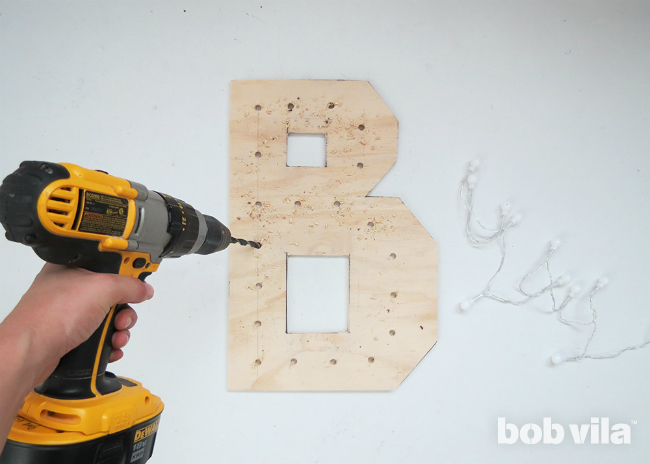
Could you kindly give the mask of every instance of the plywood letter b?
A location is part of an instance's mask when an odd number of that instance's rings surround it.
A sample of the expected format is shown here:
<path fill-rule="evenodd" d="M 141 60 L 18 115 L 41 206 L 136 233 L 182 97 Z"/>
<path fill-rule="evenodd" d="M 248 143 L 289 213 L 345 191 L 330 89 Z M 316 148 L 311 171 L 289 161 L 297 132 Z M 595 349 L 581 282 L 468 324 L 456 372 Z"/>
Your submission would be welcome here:
<path fill-rule="evenodd" d="M 263 242 L 261 250 L 233 245 L 230 250 L 230 285 L 228 382 L 230 390 L 391 390 L 396 388 L 437 341 L 437 244 L 399 199 L 366 196 L 396 161 L 398 122 L 368 82 L 360 81 L 236 81 L 231 83 L 230 136 L 231 169 L 230 226 L 233 236 Z M 286 262 L 289 255 L 316 256 L 350 256 L 349 331 L 336 333 L 292 334 L 286 332 Z M 326 138 L 326 167 L 288 167 L 286 162 L 288 133 L 324 134 Z"/>

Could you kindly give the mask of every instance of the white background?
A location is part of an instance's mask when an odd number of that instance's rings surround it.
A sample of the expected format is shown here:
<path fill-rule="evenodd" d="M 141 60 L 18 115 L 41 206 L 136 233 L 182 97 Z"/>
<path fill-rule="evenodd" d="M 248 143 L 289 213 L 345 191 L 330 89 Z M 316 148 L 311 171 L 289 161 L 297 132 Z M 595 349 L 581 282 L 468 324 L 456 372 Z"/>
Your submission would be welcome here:
<path fill-rule="evenodd" d="M 456 193 L 468 160 L 481 158 L 476 209 L 486 222 L 496 221 L 499 203 L 509 199 L 525 219 L 509 236 L 509 259 L 494 290 L 514 298 L 513 284 L 538 261 L 553 237 L 565 242 L 551 263 L 556 276 L 568 271 L 586 289 L 601 275 L 608 275 L 612 283 L 596 297 L 600 326 L 592 345 L 595 353 L 642 342 L 650 321 L 648 300 L 650 147 L 650 5 L 646 2 L 341 2 L 259 2 L 0 2 L 0 174 L 5 177 L 24 159 L 63 161 L 108 171 L 184 199 L 203 212 L 228 220 L 228 124 L 229 82 L 234 79 L 368 79 L 400 121 L 398 162 L 371 194 L 400 197 L 439 244 L 439 342 L 396 391 L 388 393 L 229 393 L 226 389 L 228 252 L 167 262 L 150 280 L 158 292 L 153 300 L 139 306 L 140 319 L 122 361 L 112 367 L 117 373 L 138 379 L 167 402 L 152 463 L 396 463 L 647 462 L 650 451 L 649 348 L 609 360 L 550 366 L 548 359 L 556 350 L 578 351 L 587 335 L 557 322 L 547 298 L 519 309 L 482 300 L 467 314 L 458 313 L 458 302 L 480 291 L 499 262 L 497 247 L 474 251 L 463 234 L 463 210 Z M 43 263 L 26 247 L 1 240 L 0 318 L 10 311 Z M 521 425 L 548 417 L 565 426 L 567 437 L 561 445 L 497 445 L 497 417 Z M 631 445 L 575 445 L 568 434 L 568 423 L 588 423 L 591 417 L 609 417 L 612 423 L 634 421 Z M 586 318 L 589 306 L 584 298 L 568 312 Z"/>

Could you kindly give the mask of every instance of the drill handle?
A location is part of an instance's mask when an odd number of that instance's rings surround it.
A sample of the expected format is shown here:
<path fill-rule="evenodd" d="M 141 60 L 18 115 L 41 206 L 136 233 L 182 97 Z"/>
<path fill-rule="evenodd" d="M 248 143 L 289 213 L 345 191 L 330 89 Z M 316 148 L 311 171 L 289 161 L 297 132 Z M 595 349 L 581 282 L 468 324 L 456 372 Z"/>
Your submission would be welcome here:
<path fill-rule="evenodd" d="M 112 307 L 102 323 L 86 341 L 63 356 L 53 373 L 40 385 L 34 390 L 40 394 L 53 398 L 66 399 L 84 399 L 96 397 L 115 392 L 121 389 L 124 381 L 106 370 L 112 349 L 112 339 L 115 332 L 114 320 L 116 315 L 127 305 L 121 304 Z M 102 252 L 101 259 L 94 263 L 81 266 L 90 271 L 136 276 L 143 281 L 158 267 L 151 265 L 148 270 L 142 269 L 137 263 L 129 266 L 121 266 L 122 262 L 134 263 L 134 260 L 123 259 L 119 253 L 110 253 Z M 35 249 L 37 254 L 43 250 Z M 120 259 L 113 260 L 114 255 Z"/>
<path fill-rule="evenodd" d="M 114 320 L 115 316 L 125 305 L 115 305 L 110 311 L 101 324 L 89 339 L 63 356 L 53 373 L 48 377 L 44 383 L 36 387 L 35 391 L 45 396 L 62 399 L 85 399 L 107 394 L 120 390 L 122 383 L 111 372 L 107 373 L 106 369 L 112 348 L 112 338 L 115 331 Z"/>
<path fill-rule="evenodd" d="M 42 384 L 35 388 L 36 392 L 45 396 L 62 399 L 84 399 L 102 396 L 120 390 L 124 381 L 106 370 L 112 349 L 112 338 L 116 330 L 114 324 L 115 316 L 127 305 L 119 304 L 112 307 L 102 323 L 86 341 L 63 356 L 53 373 Z M 132 266 L 121 266 L 122 261 L 132 263 L 132 260 L 122 259 L 119 254 L 103 252 L 105 259 L 100 261 L 95 265 L 82 266 L 89 271 L 136 276 L 143 282 L 157 266 L 150 266 L 149 270 L 140 269 L 137 263 Z M 120 257 L 113 266 L 109 264 L 113 255 Z"/>

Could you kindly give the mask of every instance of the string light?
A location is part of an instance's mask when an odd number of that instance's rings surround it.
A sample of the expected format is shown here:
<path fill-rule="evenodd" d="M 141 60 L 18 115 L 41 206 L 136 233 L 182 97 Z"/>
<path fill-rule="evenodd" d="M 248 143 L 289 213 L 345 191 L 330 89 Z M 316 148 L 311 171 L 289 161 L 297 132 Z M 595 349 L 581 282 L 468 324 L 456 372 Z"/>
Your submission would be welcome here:
<path fill-rule="evenodd" d="M 479 220 L 474 211 L 473 198 L 478 176 L 474 173 L 480 164 L 480 160 L 474 160 L 469 165 L 467 174 L 461 183 L 459 194 L 464 203 L 467 210 L 465 229 L 468 237 L 475 246 L 487 245 L 498 239 L 501 251 L 501 259 L 497 269 L 482 292 L 471 299 L 467 299 L 460 303 L 460 308 L 464 311 L 470 309 L 475 302 L 482 298 L 488 298 L 502 303 L 520 306 L 525 304 L 531 300 L 551 291 L 553 287 L 565 285 L 571 279 L 566 275 L 554 281 L 550 273 L 548 261 L 561 243 L 559 240 L 554 240 L 549 251 L 546 255 L 544 262 L 537 268 L 523 277 L 519 285 L 519 290 L 525 298 L 518 300 L 512 300 L 501 297 L 491 292 L 491 285 L 502 270 L 506 255 L 506 233 L 512 227 L 520 223 L 523 215 L 517 213 L 509 217 L 511 204 L 506 202 L 501 205 L 501 214 L 498 229 L 488 228 Z M 550 280 L 550 284 L 534 293 L 527 293 L 522 287 L 525 281 L 542 267 L 546 267 Z M 472 231 L 472 219 L 477 223 L 481 230 L 477 232 Z"/>
<path fill-rule="evenodd" d="M 591 330 L 584 347 L 578 356 L 568 356 L 562 353 L 556 353 L 551 356 L 551 362 L 556 365 L 566 362 L 575 362 L 584 359 L 607 359 L 616 357 L 627 351 L 639 349 L 650 344 L 650 339 L 639 345 L 629 346 L 613 353 L 597 355 L 586 354 L 597 328 L 597 313 L 593 301 L 594 295 L 607 285 L 610 280 L 606 277 L 601 277 L 594 286 L 589 295 L 589 301 L 591 313 L 591 319 L 586 322 L 566 319 L 562 314 L 570 301 L 578 297 L 582 289 L 576 285 L 570 287 L 568 292 L 561 304 L 557 306 L 554 289 L 568 285 L 571 281 L 571 277 L 565 274 L 555 280 L 550 269 L 549 261 L 553 255 L 563 243 L 558 239 L 552 240 L 541 264 L 523 277 L 519 283 L 518 290 L 522 295 L 522 299 L 512 300 L 499 296 L 491 292 L 491 286 L 503 268 L 506 255 L 506 238 L 508 230 L 521 222 L 522 216 L 518 212 L 510 217 L 511 204 L 506 202 L 501 205 L 501 215 L 496 229 L 486 227 L 478 218 L 474 211 L 474 193 L 478 180 L 476 172 L 480 164 L 480 160 L 474 160 L 469 163 L 467 172 L 461 183 L 459 195 L 467 210 L 465 228 L 466 235 L 474 246 L 484 246 L 496 241 L 500 244 L 501 254 L 501 259 L 498 267 L 481 293 L 460 303 L 460 309 L 467 312 L 476 301 L 482 298 L 487 298 L 505 304 L 521 306 L 536 298 L 548 293 L 552 302 L 552 312 L 557 314 L 560 321 L 565 324 L 575 326 L 591 326 Z M 541 269 L 545 269 L 549 284 L 537 291 L 529 293 L 523 289 L 524 284 L 530 277 Z M 472 220 L 479 226 L 479 231 L 473 231 Z"/>

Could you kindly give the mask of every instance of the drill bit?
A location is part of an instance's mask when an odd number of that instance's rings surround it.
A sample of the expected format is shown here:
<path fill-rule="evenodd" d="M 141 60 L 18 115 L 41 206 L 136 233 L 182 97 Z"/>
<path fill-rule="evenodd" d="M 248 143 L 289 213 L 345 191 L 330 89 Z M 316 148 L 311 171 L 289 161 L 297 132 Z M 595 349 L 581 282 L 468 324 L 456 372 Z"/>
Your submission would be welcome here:
<path fill-rule="evenodd" d="M 249 241 L 242 239 L 231 237 L 230 241 L 231 245 L 233 243 L 238 243 L 243 246 L 249 245 L 250 246 L 257 249 L 261 248 L 261 243 L 253 241 Z"/>

